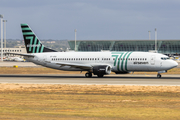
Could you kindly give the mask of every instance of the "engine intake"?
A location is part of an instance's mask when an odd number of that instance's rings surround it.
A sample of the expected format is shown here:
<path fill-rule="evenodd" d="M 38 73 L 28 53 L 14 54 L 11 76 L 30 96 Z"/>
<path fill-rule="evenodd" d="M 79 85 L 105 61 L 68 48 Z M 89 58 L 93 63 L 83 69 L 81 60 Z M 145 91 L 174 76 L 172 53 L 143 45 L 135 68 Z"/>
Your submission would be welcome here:
<path fill-rule="evenodd" d="M 109 74 L 111 73 L 111 67 L 107 65 L 100 65 L 98 66 L 94 66 L 93 69 L 93 74 L 95 75 L 99 75 L 102 74 L 100 75 Z"/>

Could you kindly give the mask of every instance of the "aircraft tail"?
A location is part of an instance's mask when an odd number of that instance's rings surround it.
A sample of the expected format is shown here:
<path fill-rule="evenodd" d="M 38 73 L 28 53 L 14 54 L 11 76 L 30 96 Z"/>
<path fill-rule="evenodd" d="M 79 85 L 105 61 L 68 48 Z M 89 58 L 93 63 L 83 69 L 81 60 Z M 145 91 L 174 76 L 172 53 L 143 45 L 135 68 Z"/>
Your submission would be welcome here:
<path fill-rule="evenodd" d="M 50 49 L 46 47 L 44 47 L 44 46 L 37 37 L 28 25 L 29 24 L 21 24 L 21 27 L 23 35 L 26 48 L 28 54 L 29 53 L 36 53 L 51 52 L 57 52 L 57 51 Z"/>

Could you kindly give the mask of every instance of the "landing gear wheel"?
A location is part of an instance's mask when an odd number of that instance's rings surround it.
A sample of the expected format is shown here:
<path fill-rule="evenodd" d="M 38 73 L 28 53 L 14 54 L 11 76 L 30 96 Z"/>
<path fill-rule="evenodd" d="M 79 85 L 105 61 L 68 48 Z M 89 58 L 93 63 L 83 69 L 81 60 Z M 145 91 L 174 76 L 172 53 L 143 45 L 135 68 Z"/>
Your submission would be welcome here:
<path fill-rule="evenodd" d="M 158 73 L 157 78 L 161 78 L 161 75 L 159 74 Z"/>
<path fill-rule="evenodd" d="M 103 77 L 105 75 L 101 74 L 96 75 L 99 77 Z"/>
<path fill-rule="evenodd" d="M 89 78 L 92 77 L 92 73 L 87 73 L 86 72 L 85 77 Z"/>

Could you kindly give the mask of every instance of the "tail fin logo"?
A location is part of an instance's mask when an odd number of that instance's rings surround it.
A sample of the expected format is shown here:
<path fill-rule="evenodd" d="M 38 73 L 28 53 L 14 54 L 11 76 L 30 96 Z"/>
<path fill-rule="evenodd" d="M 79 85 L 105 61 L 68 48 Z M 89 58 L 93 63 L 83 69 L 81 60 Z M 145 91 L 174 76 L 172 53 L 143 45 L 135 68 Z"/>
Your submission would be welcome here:
<path fill-rule="evenodd" d="M 37 37 L 27 24 L 21 24 L 21 26 L 23 34 L 24 39 L 27 52 L 28 53 L 42 53 L 44 49 L 44 47 L 41 43 Z"/>

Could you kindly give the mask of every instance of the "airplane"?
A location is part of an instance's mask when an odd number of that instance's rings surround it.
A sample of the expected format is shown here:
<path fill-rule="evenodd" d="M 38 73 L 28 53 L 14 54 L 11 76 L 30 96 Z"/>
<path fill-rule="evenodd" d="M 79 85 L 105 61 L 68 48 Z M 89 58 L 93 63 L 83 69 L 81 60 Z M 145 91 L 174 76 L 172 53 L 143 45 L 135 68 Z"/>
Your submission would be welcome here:
<path fill-rule="evenodd" d="M 9 57 L 4 60 L 8 61 L 12 61 L 21 62 L 25 62 L 25 60 L 19 57 Z"/>
<path fill-rule="evenodd" d="M 113 72 L 117 74 L 126 74 L 132 72 L 140 71 L 140 72 L 144 71 L 145 72 L 157 72 L 157 78 L 161 78 L 161 73 L 164 73 L 173 68 L 178 66 L 178 63 L 176 61 L 172 60 L 167 56 L 159 53 L 145 52 L 122 51 L 90 52 L 58 52 L 54 50 L 48 48 L 44 46 L 32 30 L 28 25 L 29 24 L 21 24 L 21 27 L 26 48 L 27 52 L 27 54 L 23 54 L 11 53 L 9 54 L 19 55 L 23 55 L 26 60 L 34 63 L 40 65 L 50 68 L 67 71 L 87 71 L 87 73 L 85 73 L 85 77 L 92 77 L 92 74 L 97 75 L 97 77 L 102 77 L 109 74 Z"/>

